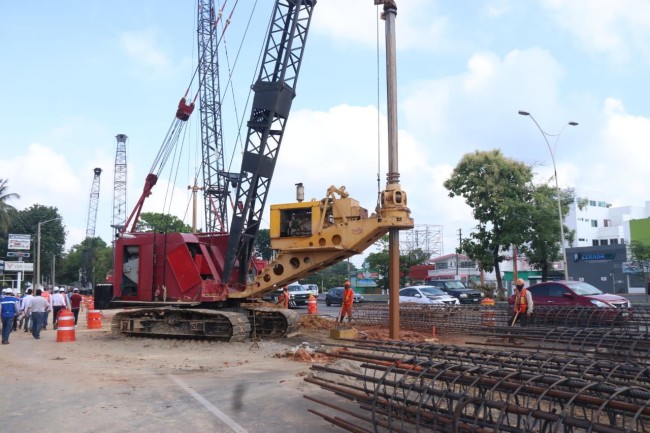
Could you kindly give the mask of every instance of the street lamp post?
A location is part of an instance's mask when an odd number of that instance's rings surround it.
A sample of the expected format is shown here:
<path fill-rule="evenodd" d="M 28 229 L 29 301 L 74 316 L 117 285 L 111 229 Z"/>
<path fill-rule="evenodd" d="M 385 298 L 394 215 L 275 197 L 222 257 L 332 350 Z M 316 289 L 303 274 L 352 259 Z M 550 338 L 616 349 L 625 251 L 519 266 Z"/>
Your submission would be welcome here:
<path fill-rule="evenodd" d="M 36 263 L 36 270 L 35 281 L 33 289 L 34 289 L 34 294 L 40 283 L 40 266 L 41 256 L 40 252 L 41 248 L 41 226 L 46 223 L 59 219 L 61 217 L 57 217 L 52 219 L 44 221 L 39 221 L 37 227 L 37 240 Z"/>
<path fill-rule="evenodd" d="M 559 139 L 562 133 L 567 126 L 577 126 L 578 122 L 571 121 L 563 126 L 559 133 L 555 134 L 550 134 L 543 130 L 539 124 L 532 115 L 528 112 L 520 110 L 518 114 L 529 117 L 535 124 L 541 133 L 544 139 L 551 156 L 554 172 L 559 222 L 560 227 L 561 245 L 563 260 L 563 265 L 564 279 L 568 280 L 569 277 L 568 272 L 566 250 L 564 244 L 565 239 L 563 226 L 564 224 L 564 220 L 562 215 L 561 206 L 560 192 L 555 159 L 555 155 Z M 548 137 L 556 137 L 553 148 L 551 148 Z"/>

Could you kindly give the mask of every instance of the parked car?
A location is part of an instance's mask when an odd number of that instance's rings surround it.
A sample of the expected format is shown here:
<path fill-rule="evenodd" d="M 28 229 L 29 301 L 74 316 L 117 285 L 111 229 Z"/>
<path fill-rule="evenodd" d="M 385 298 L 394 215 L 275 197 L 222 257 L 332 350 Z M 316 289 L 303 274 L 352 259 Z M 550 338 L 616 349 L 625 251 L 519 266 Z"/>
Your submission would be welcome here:
<path fill-rule="evenodd" d="M 312 293 L 304 288 L 302 285 L 296 283 L 288 285 L 288 289 L 290 296 L 290 307 L 293 307 L 306 305 L 307 301 Z M 262 299 L 272 302 L 276 302 L 283 289 L 281 288 L 269 293 L 262 296 Z"/>
<path fill-rule="evenodd" d="M 534 305 L 545 306 L 593 306 L 603 308 L 611 308 L 626 309 L 630 307 L 630 302 L 625 298 L 618 295 L 605 293 L 592 285 L 584 282 L 576 281 L 550 281 L 536 284 L 527 288 L 530 292 L 532 296 Z M 514 295 L 509 298 L 509 304 L 514 304 Z"/>
<path fill-rule="evenodd" d="M 325 301 L 327 306 L 331 306 L 333 304 L 340 304 L 342 303 L 344 287 L 335 287 L 328 290 L 326 294 Z M 354 295 L 354 303 L 362 303 L 364 300 L 363 296 L 355 292 Z"/>
<path fill-rule="evenodd" d="M 470 288 L 461 281 L 459 280 L 433 280 L 427 282 L 429 285 L 437 287 L 441 289 L 446 293 L 458 299 L 461 304 L 469 304 L 480 303 L 485 296 L 485 295 L 482 291 Z"/>
<path fill-rule="evenodd" d="M 451 305 L 458 305 L 459 301 L 458 299 L 445 293 L 442 289 L 434 286 L 411 286 L 400 289 L 399 294 L 399 303 L 419 303 L 428 304 Z"/>

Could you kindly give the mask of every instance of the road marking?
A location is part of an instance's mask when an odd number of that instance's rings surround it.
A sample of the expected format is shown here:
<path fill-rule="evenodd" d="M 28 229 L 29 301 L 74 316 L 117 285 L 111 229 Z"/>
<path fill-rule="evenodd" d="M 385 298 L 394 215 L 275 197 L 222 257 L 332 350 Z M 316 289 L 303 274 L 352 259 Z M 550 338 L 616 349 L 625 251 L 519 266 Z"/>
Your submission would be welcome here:
<path fill-rule="evenodd" d="M 180 387 L 193 397 L 199 402 L 207 409 L 220 419 L 231 428 L 234 432 L 239 433 L 248 433 L 248 431 L 242 427 L 199 394 L 188 386 L 188 385 L 179 378 L 173 375 L 168 375 L 168 377 L 176 383 Z"/>

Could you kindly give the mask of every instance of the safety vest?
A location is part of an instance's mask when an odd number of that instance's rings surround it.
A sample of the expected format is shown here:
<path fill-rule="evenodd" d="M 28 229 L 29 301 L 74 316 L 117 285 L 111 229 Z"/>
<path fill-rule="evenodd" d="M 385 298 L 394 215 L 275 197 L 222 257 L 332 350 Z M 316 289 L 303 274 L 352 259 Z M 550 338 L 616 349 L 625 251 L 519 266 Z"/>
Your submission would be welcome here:
<path fill-rule="evenodd" d="M 354 300 L 354 291 L 351 289 L 345 289 L 344 288 L 342 305 L 349 306 L 350 308 L 353 304 Z"/>
<path fill-rule="evenodd" d="M 527 311 L 527 302 L 526 295 L 527 291 L 524 287 L 519 294 L 515 296 L 515 312 L 519 312 L 521 314 L 525 314 Z"/>

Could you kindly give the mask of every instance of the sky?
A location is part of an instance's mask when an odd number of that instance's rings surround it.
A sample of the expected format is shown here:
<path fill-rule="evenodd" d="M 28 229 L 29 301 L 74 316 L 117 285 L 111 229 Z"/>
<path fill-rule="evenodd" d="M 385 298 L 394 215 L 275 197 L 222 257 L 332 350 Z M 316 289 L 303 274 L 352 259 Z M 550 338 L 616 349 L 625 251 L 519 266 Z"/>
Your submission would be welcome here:
<path fill-rule="evenodd" d="M 462 198 L 450 198 L 443 184 L 465 153 L 494 149 L 534 167 L 536 183 L 552 182 L 554 156 L 560 188 L 576 188 L 583 196 L 621 206 L 642 206 L 650 197 L 648 138 L 650 134 L 650 107 L 647 80 L 650 75 L 650 5 L 646 0 L 478 0 L 472 1 L 398 0 L 396 16 L 399 178 L 416 224 L 443 231 L 441 253 L 452 253 L 457 246 L 459 228 L 465 236 L 477 225 Z M 8 189 L 21 197 L 8 203 L 21 210 L 37 204 L 59 208 L 67 231 L 67 249 L 85 238 L 94 167 L 103 168 L 95 234 L 110 243 L 113 212 L 113 174 L 117 134 L 127 134 L 127 208 L 131 212 L 197 64 L 195 1 L 62 0 L 58 2 L 0 2 L 0 132 L 0 178 L 8 179 Z M 373 210 L 388 167 L 384 38 L 384 24 L 371 0 L 319 0 L 315 7 L 293 103 L 266 204 L 295 202 L 295 183 L 304 183 L 306 199 L 322 199 L 329 185 L 342 186 L 364 207 Z M 223 93 L 223 135 L 227 169 L 238 173 L 245 124 L 250 108 L 247 101 L 274 2 L 250 0 L 225 4 L 226 15 L 237 4 L 220 46 L 220 80 Z M 169 162 L 144 211 L 171 212 L 190 223 L 188 188 L 200 161 L 200 129 L 198 109 L 188 122 L 174 165 Z M 547 136 L 529 118 L 517 114 L 520 109 L 531 113 Z M 269 227 L 267 212 L 262 227 Z"/>

